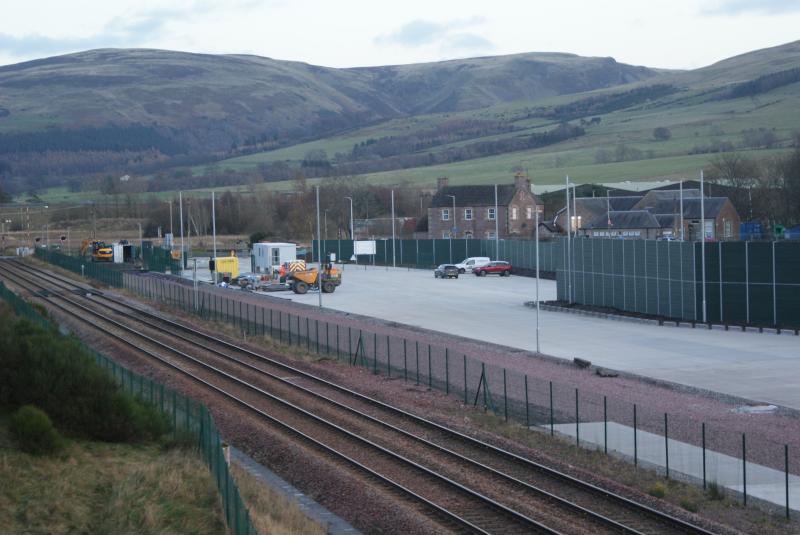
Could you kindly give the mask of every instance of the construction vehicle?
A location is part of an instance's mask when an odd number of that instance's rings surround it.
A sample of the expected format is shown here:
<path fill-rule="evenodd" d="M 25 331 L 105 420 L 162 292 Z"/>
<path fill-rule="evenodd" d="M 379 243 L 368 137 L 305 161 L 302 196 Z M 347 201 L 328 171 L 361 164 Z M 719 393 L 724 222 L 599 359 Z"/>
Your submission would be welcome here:
<path fill-rule="evenodd" d="M 297 294 L 306 294 L 310 289 L 319 291 L 321 283 L 321 291 L 324 293 L 333 293 L 342 281 L 341 270 L 334 268 L 331 263 L 323 264 L 323 269 L 321 275 L 316 268 L 307 269 L 298 271 L 293 271 L 286 274 L 286 281 L 293 292 Z"/>
<path fill-rule="evenodd" d="M 92 241 L 87 239 L 82 242 L 80 250 L 81 256 L 86 256 L 87 254 L 91 254 L 91 258 L 93 262 L 113 262 L 114 258 L 114 254 L 113 247 L 107 245 L 101 241 Z"/>

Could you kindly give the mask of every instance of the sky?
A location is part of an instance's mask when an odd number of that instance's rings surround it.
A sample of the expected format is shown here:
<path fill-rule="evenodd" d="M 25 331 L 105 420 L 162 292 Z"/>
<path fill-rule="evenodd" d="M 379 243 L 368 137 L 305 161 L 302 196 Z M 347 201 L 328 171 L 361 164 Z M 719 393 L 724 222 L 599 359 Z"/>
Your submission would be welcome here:
<path fill-rule="evenodd" d="M 6 0 L 0 19 L 0 65 L 97 48 L 154 48 L 205 53 L 243 53 L 334 67 L 353 67 L 427 62 L 468 57 L 533 52 L 566 52 L 588 56 L 610 56 L 621 62 L 658 68 L 689 69 L 701 67 L 735 55 L 800 39 L 800 0 L 610 0 L 560 0 L 556 2 L 536 0 L 404 0 L 400 2 L 352 0 L 160 0 Z"/>

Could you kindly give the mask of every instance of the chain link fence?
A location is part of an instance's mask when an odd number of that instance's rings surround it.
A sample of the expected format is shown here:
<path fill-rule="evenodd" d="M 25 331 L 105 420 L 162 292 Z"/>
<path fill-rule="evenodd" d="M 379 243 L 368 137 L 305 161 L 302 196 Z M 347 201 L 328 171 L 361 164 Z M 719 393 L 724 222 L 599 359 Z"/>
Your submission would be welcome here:
<path fill-rule="evenodd" d="M 124 282 L 126 288 L 144 297 L 206 319 L 232 325 L 248 336 L 262 336 L 309 353 L 327 357 L 423 388 L 434 389 L 453 396 L 466 405 L 483 407 L 507 421 L 570 439 L 578 446 L 599 450 L 656 470 L 668 477 L 679 478 L 705 486 L 714 485 L 746 501 L 755 498 L 787 509 L 800 509 L 800 499 L 790 496 L 790 487 L 800 486 L 800 455 L 789 447 L 753 433 L 748 435 L 709 425 L 691 416 L 661 412 L 650 406 L 635 405 L 624 400 L 487 364 L 446 346 L 426 344 L 407 338 L 354 328 L 344 319 L 319 320 L 299 307 L 296 312 L 287 312 L 269 303 L 254 304 L 240 298 L 237 292 L 201 285 L 196 291 L 186 283 L 166 277 L 148 277 L 126 272 Z"/>
<path fill-rule="evenodd" d="M 123 390 L 157 408 L 169 417 L 173 435 L 188 434 L 193 437 L 204 461 L 211 471 L 222 500 L 223 511 L 229 532 L 235 535 L 257 535 L 258 531 L 254 527 L 224 455 L 222 439 L 210 412 L 206 406 L 160 383 L 136 373 L 88 347 L 83 345 L 84 350 L 94 356 L 96 363 L 109 373 Z M 10 305 L 18 316 L 23 317 L 45 327 L 54 328 L 53 324 L 38 312 L 26 301 L 11 291 L 0 280 L 0 297 Z"/>

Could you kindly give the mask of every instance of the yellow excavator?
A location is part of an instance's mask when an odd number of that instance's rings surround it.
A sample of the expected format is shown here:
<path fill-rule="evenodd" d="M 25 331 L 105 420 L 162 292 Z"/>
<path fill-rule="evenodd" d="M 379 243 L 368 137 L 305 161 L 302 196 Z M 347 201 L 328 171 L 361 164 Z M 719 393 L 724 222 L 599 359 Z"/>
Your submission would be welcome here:
<path fill-rule="evenodd" d="M 298 271 L 293 271 L 286 274 L 286 281 L 293 292 L 297 294 L 303 294 L 307 293 L 309 289 L 316 290 L 320 289 L 320 283 L 322 293 L 333 293 L 342 281 L 342 275 L 341 270 L 334 268 L 331 263 L 323 264 L 323 269 L 320 276 L 316 267 L 314 268 Z"/>
<path fill-rule="evenodd" d="M 85 256 L 90 253 L 93 262 L 113 262 L 113 248 L 100 241 L 92 241 L 87 239 L 82 241 L 80 250 L 81 256 Z"/>

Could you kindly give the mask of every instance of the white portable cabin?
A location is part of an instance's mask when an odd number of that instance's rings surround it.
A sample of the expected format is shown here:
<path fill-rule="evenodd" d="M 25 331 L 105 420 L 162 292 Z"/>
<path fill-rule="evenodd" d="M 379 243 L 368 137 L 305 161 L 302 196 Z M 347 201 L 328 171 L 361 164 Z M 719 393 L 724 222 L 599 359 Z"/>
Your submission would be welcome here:
<path fill-rule="evenodd" d="M 296 260 L 297 256 L 297 248 L 296 244 L 290 243 L 274 243 L 267 242 L 263 243 L 257 243 L 253 245 L 254 268 L 256 273 L 263 273 L 272 274 L 273 270 L 277 270 L 284 263 Z"/>

